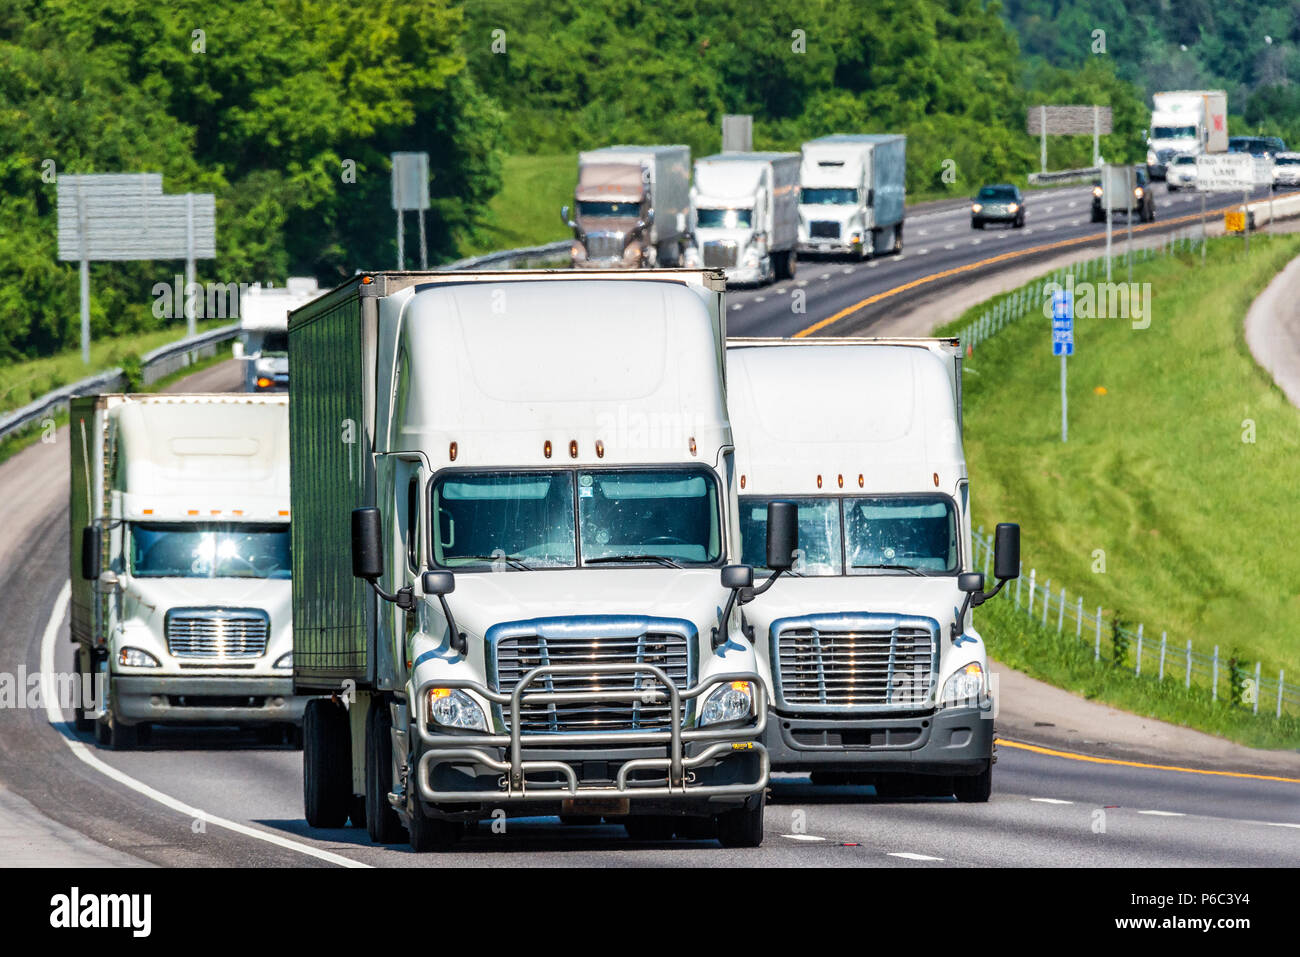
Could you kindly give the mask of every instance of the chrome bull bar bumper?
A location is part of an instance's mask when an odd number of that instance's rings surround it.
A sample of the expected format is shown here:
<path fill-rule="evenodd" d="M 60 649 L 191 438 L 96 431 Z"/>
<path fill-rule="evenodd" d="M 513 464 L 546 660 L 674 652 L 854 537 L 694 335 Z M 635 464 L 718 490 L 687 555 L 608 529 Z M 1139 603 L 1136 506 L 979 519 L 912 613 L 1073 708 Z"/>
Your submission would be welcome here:
<path fill-rule="evenodd" d="M 768 752 L 761 742 L 767 723 L 767 695 L 757 673 L 743 672 L 714 675 L 683 692 L 661 668 L 647 664 L 594 663 L 542 665 L 528 671 L 509 694 L 493 691 L 474 680 L 435 678 L 420 684 L 413 706 L 421 750 L 415 775 L 420 798 L 433 803 L 477 802 L 486 800 L 555 801 L 567 798 L 616 798 L 745 797 L 763 790 L 768 782 L 770 767 Z M 674 718 L 667 729 L 590 732 L 523 732 L 520 725 L 522 705 L 553 705 L 598 702 L 659 704 L 669 702 Z M 433 687 L 473 691 L 489 701 L 508 708 L 508 734 L 438 734 L 430 729 L 424 704 Z M 694 700 L 732 681 L 750 681 L 754 710 L 751 725 L 682 729 L 682 702 Z M 664 756 L 630 758 L 622 762 L 612 785 L 583 784 L 570 761 L 523 758 L 524 748 L 571 748 L 664 747 Z M 651 677 L 662 687 L 573 692 L 529 690 L 541 677 L 594 674 Z M 430 777 L 433 766 L 449 762 L 468 763 L 502 774 L 498 792 L 436 790 Z M 748 754 L 758 758 L 758 771 L 753 780 L 719 784 L 693 783 L 691 771 L 733 754 Z M 640 784 L 630 779 L 634 772 L 664 770 L 663 784 Z M 558 774 L 564 781 L 529 781 L 529 774 Z M 687 745 L 702 745 L 697 753 L 685 755 Z M 504 750 L 504 758 L 490 752 Z"/>

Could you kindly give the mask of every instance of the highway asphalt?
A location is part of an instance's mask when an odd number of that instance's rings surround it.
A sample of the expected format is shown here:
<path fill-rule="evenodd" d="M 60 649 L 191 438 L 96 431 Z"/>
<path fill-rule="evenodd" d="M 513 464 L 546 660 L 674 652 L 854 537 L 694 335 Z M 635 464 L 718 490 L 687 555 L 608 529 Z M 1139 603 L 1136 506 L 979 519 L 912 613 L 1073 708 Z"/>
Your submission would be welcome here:
<path fill-rule="evenodd" d="M 618 825 L 564 826 L 554 819 L 512 819 L 501 834 L 483 824 L 449 855 L 415 855 L 404 845 L 375 847 L 360 830 L 312 831 L 302 818 L 301 752 L 218 730 L 157 730 L 149 746 L 130 752 L 107 752 L 42 708 L 0 708 L 0 787 L 39 810 L 64 837 L 47 844 L 48 864 L 132 862 L 170 866 L 431 866 L 618 866 L 791 865 L 830 866 L 1294 866 L 1300 859 L 1300 780 L 1169 770 L 1079 759 L 1002 743 L 991 802 L 974 806 L 941 799 L 883 800 L 867 788 L 812 786 L 805 777 L 778 775 L 770 791 L 764 846 L 753 850 L 722 850 L 713 841 L 633 843 Z M 905 255 L 859 265 L 802 263 L 795 282 L 728 294 L 731 335 L 791 335 L 883 291 L 995 255 L 1096 233 L 1088 222 L 1087 189 L 1082 187 L 1033 194 L 1025 230 L 971 232 L 965 208 L 925 213 L 908 221 Z M 6 530 L 0 561 L 0 672 L 71 670 L 71 645 L 67 638 L 67 430 L 52 444 L 37 444 L 0 466 L 0 527 Z M 197 374 L 176 389 L 211 391 L 239 388 L 239 369 L 229 362 Z M 828 335 L 869 330 L 875 306 L 819 329 Z M 1195 196 L 1159 200 L 1157 225 L 1200 205 Z M 806 313 L 789 311 L 791 290 L 808 289 Z"/>

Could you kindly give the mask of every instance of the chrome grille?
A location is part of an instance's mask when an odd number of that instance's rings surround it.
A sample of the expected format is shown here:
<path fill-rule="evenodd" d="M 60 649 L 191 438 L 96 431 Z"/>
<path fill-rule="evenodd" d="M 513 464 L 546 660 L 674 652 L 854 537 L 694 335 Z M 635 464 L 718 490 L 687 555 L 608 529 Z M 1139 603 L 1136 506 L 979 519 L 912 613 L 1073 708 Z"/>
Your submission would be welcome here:
<path fill-rule="evenodd" d="M 925 707 L 931 690 L 936 652 L 935 636 L 926 628 L 910 627 L 876 630 L 820 630 L 806 625 L 781 631 L 777 644 L 781 699 L 790 705 Z"/>
<path fill-rule="evenodd" d="M 710 241 L 703 244 L 703 263 L 705 267 L 731 267 L 736 265 L 737 259 L 737 243 L 730 241 Z"/>
<path fill-rule="evenodd" d="M 622 259 L 624 252 L 624 236 L 620 233 L 596 233 L 587 235 L 586 240 L 587 255 L 589 259 Z"/>
<path fill-rule="evenodd" d="M 682 691 L 690 685 L 689 650 L 687 639 L 681 634 L 648 632 L 630 637 L 547 637 L 536 635 L 503 637 L 496 644 L 496 686 L 501 692 L 510 694 L 528 671 L 541 665 L 594 663 L 649 664 L 661 668 Z M 523 732 L 580 732 L 634 730 L 667 730 L 672 710 L 667 700 L 660 703 L 600 702 L 589 701 L 572 704 L 521 704 L 521 723 Z M 587 674 L 546 675 L 531 683 L 527 691 L 566 692 L 661 689 L 663 685 L 651 675 Z M 509 725 L 509 708 L 503 707 L 505 725 Z"/>
<path fill-rule="evenodd" d="M 165 631 L 169 652 L 175 657 L 217 659 L 243 659 L 265 655 L 269 634 L 269 621 L 266 614 L 258 610 L 226 610 L 214 611 L 197 609 L 168 612 L 166 619 Z"/>
<path fill-rule="evenodd" d="M 840 238 L 840 223 L 831 221 L 811 221 L 809 224 L 809 235 L 813 238 Z"/>

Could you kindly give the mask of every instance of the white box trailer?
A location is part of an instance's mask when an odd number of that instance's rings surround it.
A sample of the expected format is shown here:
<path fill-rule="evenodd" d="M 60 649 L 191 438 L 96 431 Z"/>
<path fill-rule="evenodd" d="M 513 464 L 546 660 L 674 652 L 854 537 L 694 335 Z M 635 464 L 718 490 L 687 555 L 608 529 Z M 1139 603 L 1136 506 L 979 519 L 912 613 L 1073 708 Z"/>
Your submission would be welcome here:
<path fill-rule="evenodd" d="M 809 141 L 802 146 L 799 243 L 800 253 L 848 254 L 861 258 L 902 250 L 905 213 L 906 141 L 905 135 L 879 134 L 838 134 Z"/>
<path fill-rule="evenodd" d="M 600 273 L 523 270 L 498 272 L 386 272 L 361 275 L 291 315 L 294 554 L 295 685 L 298 691 L 349 698 L 347 711 L 332 697 L 313 698 L 304 717 L 306 820 L 317 828 L 364 820 L 374 841 L 409 840 L 418 850 L 446 848 L 469 822 L 494 814 L 602 815 L 624 822 L 632 836 L 668 836 L 713 827 L 724 844 L 758 844 L 768 763 L 758 739 L 766 719 L 753 651 L 734 616 L 718 609 L 745 584 L 724 568 L 738 553 L 733 462 L 724 386 L 724 280 L 720 271 L 640 270 Z"/>
<path fill-rule="evenodd" d="M 289 367 L 287 343 L 288 313 L 320 295 L 321 291 L 314 277 L 290 277 L 284 287 L 262 287 L 259 283 L 250 287 L 240 296 L 240 337 L 236 344 L 235 356 L 245 362 L 245 392 L 287 391 L 289 380 Z"/>
<path fill-rule="evenodd" d="M 1148 133 L 1147 172 L 1151 179 L 1165 179 L 1169 166 L 1178 154 L 1222 153 L 1228 150 L 1228 131 L 1226 93 L 1221 90 L 1184 90 L 1153 93 L 1153 106 Z"/>
<path fill-rule="evenodd" d="M 993 714 L 986 649 L 970 618 L 970 607 L 987 598 L 972 555 L 969 482 L 962 444 L 960 344 L 956 339 L 842 339 L 732 339 L 727 350 L 729 401 L 740 481 L 741 534 L 746 561 L 761 566 L 768 502 L 788 500 L 798 508 L 800 558 L 785 586 L 743 605 L 771 700 L 772 714 L 764 739 L 775 770 L 812 772 L 814 783 L 872 783 L 880 793 L 955 793 L 960 800 L 986 800 L 992 779 Z M 997 575 L 1018 576 L 1018 526 L 998 526 Z"/>
<path fill-rule="evenodd" d="M 696 254 L 704 267 L 723 268 L 730 283 L 761 284 L 795 276 L 799 221 L 798 206 L 800 153 L 729 152 L 703 158 L 695 163 L 695 181 L 691 191 L 693 227 Z"/>
<path fill-rule="evenodd" d="M 580 152 L 573 210 L 566 206 L 561 210 L 561 219 L 573 231 L 572 266 L 579 268 L 639 268 L 680 265 L 690 242 L 690 201 L 691 159 L 688 145 L 648 146 L 622 145 Z"/>
<path fill-rule="evenodd" d="M 287 395 L 112 395 L 80 397 L 71 402 L 71 633 L 82 675 L 102 675 L 108 697 L 92 712 L 78 708 L 78 725 L 115 749 L 133 746 L 156 724 L 213 724 L 263 727 L 276 736 L 301 719 L 305 699 L 293 695 L 290 603 L 289 464 Z"/>

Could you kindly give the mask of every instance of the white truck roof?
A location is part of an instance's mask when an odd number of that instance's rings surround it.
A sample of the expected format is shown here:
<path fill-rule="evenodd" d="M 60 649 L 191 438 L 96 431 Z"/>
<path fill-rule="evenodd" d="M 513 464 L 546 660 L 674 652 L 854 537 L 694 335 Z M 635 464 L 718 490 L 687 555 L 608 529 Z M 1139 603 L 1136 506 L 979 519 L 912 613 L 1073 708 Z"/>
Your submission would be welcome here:
<path fill-rule="evenodd" d="M 192 395 L 162 394 L 111 397 L 108 414 L 116 420 L 116 486 L 122 493 L 122 515 L 129 520 L 289 522 L 289 471 L 288 396 L 284 394 L 256 395 Z"/>
<path fill-rule="evenodd" d="M 241 328 L 248 332 L 287 331 L 288 313 L 315 298 L 323 293 L 314 277 L 289 277 L 285 287 L 263 287 L 259 285 L 250 286 L 240 298 L 240 312 Z"/>
<path fill-rule="evenodd" d="M 802 160 L 799 183 L 805 187 L 849 187 L 861 185 L 865 177 L 871 153 L 878 144 L 905 139 L 901 135 L 887 134 L 837 134 L 804 142 L 801 150 Z"/>
<path fill-rule="evenodd" d="M 791 172 L 786 177 L 776 176 L 778 189 L 787 183 L 797 182 L 797 170 L 800 159 L 799 153 L 768 153 L 734 152 L 718 154 L 698 159 L 695 164 L 695 193 L 707 201 L 725 201 L 753 197 L 766 170 L 770 167 L 776 169 L 785 168 Z"/>
<path fill-rule="evenodd" d="M 392 450 L 445 449 L 457 442 L 459 463 L 566 467 L 571 461 L 570 442 L 577 441 L 582 462 L 590 464 L 598 440 L 601 464 L 678 463 L 696 458 L 712 466 L 718 449 L 731 443 L 720 370 L 721 317 L 713 315 L 718 295 L 707 272 L 674 271 L 633 278 L 584 278 L 581 282 L 482 276 L 466 282 L 455 274 L 395 294 L 385 308 L 400 308 L 403 315 L 395 354 L 421 356 L 417 373 L 404 375 L 397 362 L 391 438 Z M 552 444 L 552 458 L 543 457 L 545 443 Z"/>
<path fill-rule="evenodd" d="M 814 496 L 818 494 L 904 493 L 935 489 L 952 495 L 967 475 L 960 430 L 957 360 L 959 347 L 950 340 L 863 339 L 741 340 L 730 341 L 727 351 L 730 415 L 743 494 Z"/>

